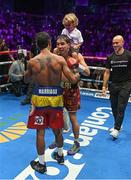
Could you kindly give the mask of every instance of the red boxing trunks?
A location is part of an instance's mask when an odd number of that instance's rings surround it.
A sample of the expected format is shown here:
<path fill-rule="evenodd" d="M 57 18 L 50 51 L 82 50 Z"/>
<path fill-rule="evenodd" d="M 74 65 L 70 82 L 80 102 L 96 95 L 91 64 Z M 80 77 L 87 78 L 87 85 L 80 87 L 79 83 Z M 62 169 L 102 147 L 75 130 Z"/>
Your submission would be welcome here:
<path fill-rule="evenodd" d="M 64 103 L 64 107 L 70 112 L 76 112 L 79 108 L 80 110 L 80 91 L 78 86 L 74 87 L 68 88 L 64 88 L 63 91 L 63 95 Z"/>
<path fill-rule="evenodd" d="M 63 92 L 61 87 L 50 87 L 40 86 L 35 88 L 32 97 L 32 106 L 29 117 L 27 127 L 29 128 L 38 129 L 42 129 L 50 127 L 50 128 L 55 129 L 60 129 L 64 127 L 63 112 L 63 98 L 62 94 Z"/>

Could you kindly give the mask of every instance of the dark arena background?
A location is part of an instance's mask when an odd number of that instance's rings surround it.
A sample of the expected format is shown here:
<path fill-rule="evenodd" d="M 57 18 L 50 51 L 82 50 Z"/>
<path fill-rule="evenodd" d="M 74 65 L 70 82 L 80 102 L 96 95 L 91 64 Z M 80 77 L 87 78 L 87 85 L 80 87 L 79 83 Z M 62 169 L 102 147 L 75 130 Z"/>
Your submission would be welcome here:
<path fill-rule="evenodd" d="M 55 179 L 75 180 L 86 179 L 131 179 L 131 103 L 131 95 L 129 99 L 121 132 L 119 138 L 114 142 L 109 134 L 109 130 L 113 125 L 114 122 L 109 99 L 109 91 L 104 98 L 101 94 L 103 75 L 108 55 L 113 52 L 112 45 L 112 39 L 115 35 L 119 34 L 123 36 L 125 41 L 124 48 L 131 50 L 131 0 L 108 0 L 104 1 L 98 0 L 34 0 L 0 0 L 0 180 L 32 180 Z M 52 156 L 54 149 L 47 148 L 52 142 L 54 138 L 52 131 L 48 128 L 45 135 L 46 149 L 45 153 L 46 158 L 47 170 L 47 174 L 40 174 L 34 171 L 30 166 L 30 161 L 37 158 L 37 153 L 35 145 L 36 131 L 27 129 L 26 125 L 30 107 L 29 103 L 25 105 L 21 103 L 26 96 L 24 89 L 19 96 L 12 94 L 12 86 L 8 74 L 10 67 L 13 61 L 17 60 L 18 50 L 23 50 L 25 67 L 28 61 L 33 50 L 33 45 L 35 34 L 41 31 L 45 31 L 49 33 L 52 39 L 52 49 L 56 47 L 56 37 L 61 34 L 63 28 L 62 21 L 64 15 L 71 12 L 75 13 L 79 20 L 78 29 L 81 31 L 84 41 L 80 49 L 80 51 L 89 67 L 91 72 L 89 77 L 82 75 L 80 81 L 81 103 L 81 108 L 77 114 L 78 120 L 80 127 L 80 151 L 73 156 L 68 156 L 67 151 L 73 143 L 73 134 L 71 129 L 68 133 L 63 134 L 64 138 L 64 146 L 65 164 L 62 166 L 56 163 Z M 26 88 L 23 84 L 22 89 Z M 4 40 L 4 47 L 2 44 Z"/>

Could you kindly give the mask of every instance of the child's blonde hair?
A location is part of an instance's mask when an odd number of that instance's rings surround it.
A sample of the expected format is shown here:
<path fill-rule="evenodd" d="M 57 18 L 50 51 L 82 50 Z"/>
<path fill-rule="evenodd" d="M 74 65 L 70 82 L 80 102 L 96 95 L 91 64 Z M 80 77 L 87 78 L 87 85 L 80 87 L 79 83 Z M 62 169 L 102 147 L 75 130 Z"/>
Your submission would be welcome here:
<path fill-rule="evenodd" d="M 65 15 L 62 22 L 63 25 L 66 26 L 69 24 L 73 24 L 74 27 L 77 27 L 79 22 L 79 21 L 75 14 L 73 13 L 69 13 Z"/>

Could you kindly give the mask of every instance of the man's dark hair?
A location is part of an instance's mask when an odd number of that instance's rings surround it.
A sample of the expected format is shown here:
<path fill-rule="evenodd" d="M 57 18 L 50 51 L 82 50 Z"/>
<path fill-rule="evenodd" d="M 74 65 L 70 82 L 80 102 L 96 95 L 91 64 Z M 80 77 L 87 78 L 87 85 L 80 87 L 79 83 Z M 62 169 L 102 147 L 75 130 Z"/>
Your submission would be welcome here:
<path fill-rule="evenodd" d="M 62 35 L 57 36 L 56 41 L 59 40 L 63 40 L 68 44 L 70 45 L 69 54 L 70 55 L 72 56 L 72 53 L 75 52 L 78 54 L 78 49 L 73 49 L 75 48 L 71 47 L 72 40 L 66 35 L 64 34 L 60 34 Z"/>
<path fill-rule="evenodd" d="M 41 50 L 48 47 L 48 45 L 51 40 L 51 39 L 48 33 L 44 32 L 40 32 L 36 34 L 36 41 L 37 45 L 40 49 Z"/>
<path fill-rule="evenodd" d="M 66 43 L 71 44 L 71 40 L 67 35 L 63 34 L 62 34 L 58 36 L 57 35 L 56 41 L 59 39 L 63 39 Z"/>

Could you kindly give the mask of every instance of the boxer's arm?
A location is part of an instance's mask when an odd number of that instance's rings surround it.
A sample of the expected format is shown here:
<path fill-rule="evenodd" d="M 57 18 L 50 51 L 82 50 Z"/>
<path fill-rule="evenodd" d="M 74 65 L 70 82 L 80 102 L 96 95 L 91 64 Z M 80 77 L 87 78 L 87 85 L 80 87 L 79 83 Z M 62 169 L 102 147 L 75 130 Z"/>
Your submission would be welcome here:
<path fill-rule="evenodd" d="M 71 71 L 66 62 L 64 58 L 63 57 L 62 64 L 62 69 L 63 73 L 69 81 L 73 84 L 77 83 L 80 79 L 80 77 L 79 73 L 75 73 L 75 74 Z"/>
<path fill-rule="evenodd" d="M 78 71 L 82 73 L 83 75 L 90 76 L 90 70 L 88 66 L 85 62 L 84 58 L 79 52 L 78 54 L 78 58 L 79 62 Z"/>
<path fill-rule="evenodd" d="M 25 83 L 29 83 L 32 77 L 32 66 L 30 60 L 27 65 L 27 69 L 24 74 L 24 81 Z"/>

